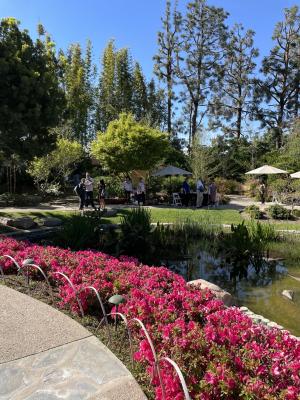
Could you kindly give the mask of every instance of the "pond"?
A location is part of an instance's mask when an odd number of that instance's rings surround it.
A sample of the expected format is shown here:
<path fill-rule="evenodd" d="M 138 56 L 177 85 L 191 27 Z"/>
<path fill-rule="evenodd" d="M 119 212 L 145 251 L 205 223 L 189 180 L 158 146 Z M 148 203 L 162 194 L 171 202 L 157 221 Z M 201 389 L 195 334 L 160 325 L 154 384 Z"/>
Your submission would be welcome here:
<path fill-rule="evenodd" d="M 235 283 L 230 279 L 230 267 L 225 264 L 223 260 L 208 249 L 207 243 L 198 243 L 191 246 L 189 253 L 190 258 L 186 260 L 168 261 L 167 263 L 171 269 L 180 274 L 187 280 L 192 280 L 201 278 L 216 284 L 229 292 L 234 296 L 236 304 L 240 306 L 245 306 L 255 313 L 263 316 L 270 320 L 280 324 L 296 336 L 300 336 L 300 282 L 289 276 L 289 274 L 300 278 L 300 264 L 298 258 L 290 258 L 286 253 L 286 257 L 283 261 L 277 260 L 267 264 L 262 269 L 258 275 L 251 266 L 248 267 L 248 279 L 237 279 Z M 295 294 L 292 301 L 282 296 L 282 290 L 293 290 Z M 272 256 L 278 256 L 275 252 Z"/>

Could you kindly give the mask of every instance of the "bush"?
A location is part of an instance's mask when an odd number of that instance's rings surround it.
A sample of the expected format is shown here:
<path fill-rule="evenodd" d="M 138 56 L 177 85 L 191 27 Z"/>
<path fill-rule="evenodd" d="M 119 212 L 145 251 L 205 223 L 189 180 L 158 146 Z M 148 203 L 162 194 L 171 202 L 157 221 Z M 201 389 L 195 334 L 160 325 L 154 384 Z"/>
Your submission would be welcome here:
<path fill-rule="evenodd" d="M 151 215 L 150 211 L 144 208 L 139 207 L 129 211 L 128 213 L 122 217 L 120 227 L 121 231 L 119 245 L 119 252 L 122 254 L 133 255 L 137 257 L 142 260 L 146 260 L 152 252 L 151 245 Z"/>
<path fill-rule="evenodd" d="M 73 250 L 81 250 L 89 248 L 97 248 L 99 245 L 99 238 L 101 219 L 101 215 L 99 211 L 95 211 L 88 214 L 87 212 L 83 215 L 78 214 L 74 214 L 63 226 L 61 230 L 55 235 L 54 243 L 65 248 L 70 248 Z"/>
<path fill-rule="evenodd" d="M 256 324 L 238 309 L 234 307 L 227 308 L 208 290 L 201 290 L 185 283 L 184 279 L 166 269 L 140 265 L 132 259 L 124 258 L 120 260 L 102 253 L 91 251 L 74 252 L 53 247 L 45 247 L 3 238 L 0 242 L 0 255 L 9 254 L 21 263 L 25 258 L 30 258 L 52 277 L 54 272 L 63 271 L 74 284 L 78 291 L 92 285 L 98 290 L 104 303 L 115 293 L 125 296 L 126 302 L 119 306 L 119 311 L 125 314 L 128 319 L 137 317 L 145 324 L 153 341 L 158 357 L 169 356 L 178 364 L 186 380 L 191 397 L 196 400 L 244 399 L 293 400 L 299 399 L 300 391 L 299 373 L 300 341 L 293 338 L 286 332 Z M 137 362 L 144 366 L 151 377 L 154 367 L 152 354 L 143 332 L 137 328 L 132 330 L 133 338 L 139 342 L 139 347 L 134 356 Z M 184 399 L 180 383 L 171 366 L 161 363 L 162 377 L 166 390 L 165 400 Z M 74 311 L 78 311 L 75 294 L 63 277 L 55 274 L 55 281 L 58 282 L 61 306 L 71 306 Z M 93 310 L 97 299 L 91 296 L 89 291 L 83 290 L 79 295 L 86 313 Z M 156 387 L 156 400 L 163 398 L 157 378 L 154 374 L 153 383 Z M 5 271 L 14 268 L 11 260 L 6 259 L 1 261 Z"/>
<path fill-rule="evenodd" d="M 254 205 L 249 205 L 251 206 L 247 206 L 244 211 L 249 214 L 252 219 L 260 219 L 262 216 L 262 214 L 258 206 Z"/>
<path fill-rule="evenodd" d="M 215 184 L 216 182 L 218 192 L 224 195 L 233 194 L 238 194 L 242 191 L 242 187 L 240 183 L 234 180 L 224 179 L 226 178 L 223 178 L 219 177 L 215 179 Z"/>
<path fill-rule="evenodd" d="M 292 219 L 292 215 L 291 210 L 288 209 L 280 205 L 279 205 L 275 204 L 277 205 L 273 205 L 268 208 L 267 211 L 270 217 L 274 219 L 285 220 L 283 219 L 289 220 L 287 219 Z"/>

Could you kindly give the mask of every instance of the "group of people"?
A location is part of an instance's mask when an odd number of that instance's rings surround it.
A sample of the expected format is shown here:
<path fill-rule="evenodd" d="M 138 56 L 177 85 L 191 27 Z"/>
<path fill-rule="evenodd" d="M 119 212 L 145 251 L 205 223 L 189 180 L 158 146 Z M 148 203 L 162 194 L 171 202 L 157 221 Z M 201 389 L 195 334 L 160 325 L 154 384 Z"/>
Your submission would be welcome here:
<path fill-rule="evenodd" d="M 134 190 L 131 178 L 128 175 L 123 183 L 124 194 L 125 193 L 126 204 L 130 204 L 132 197 L 135 197 L 136 201 L 137 201 L 139 206 L 142 204 L 143 206 L 145 203 L 146 191 L 146 187 L 144 179 L 141 177 L 137 185 L 136 190 Z"/>
<path fill-rule="evenodd" d="M 96 207 L 94 203 L 94 180 L 87 171 L 85 178 L 82 178 L 79 183 L 75 186 L 74 190 L 79 198 L 80 203 L 79 205 L 79 209 L 82 210 L 90 205 L 96 211 Z M 99 209 L 105 209 L 105 202 L 106 188 L 105 183 L 103 179 L 101 179 L 98 186 L 98 193 Z"/>
<path fill-rule="evenodd" d="M 94 180 L 87 171 L 85 178 L 82 178 L 79 183 L 75 186 L 74 190 L 79 198 L 79 210 L 82 210 L 90 205 L 96 211 L 96 207 L 94 201 Z M 123 188 L 125 196 L 126 202 L 128 205 L 134 195 L 139 205 L 145 205 L 146 186 L 143 178 L 140 178 L 136 190 L 133 189 L 133 185 L 131 180 L 128 175 L 123 183 Z M 98 192 L 99 209 L 104 211 L 105 207 L 106 189 L 105 181 L 102 178 L 99 183 L 97 192 Z"/>
<path fill-rule="evenodd" d="M 215 206 L 217 198 L 217 187 L 213 179 L 210 182 L 207 188 L 206 187 L 205 183 L 203 182 L 201 178 L 199 178 L 196 183 L 196 206 L 197 208 L 201 208 L 203 206 L 204 194 L 206 191 L 208 195 L 208 204 L 210 205 Z M 184 181 L 182 187 L 183 200 L 183 204 L 184 206 L 188 206 L 190 202 L 191 194 L 191 188 L 189 182 L 189 178 L 187 177 Z"/>

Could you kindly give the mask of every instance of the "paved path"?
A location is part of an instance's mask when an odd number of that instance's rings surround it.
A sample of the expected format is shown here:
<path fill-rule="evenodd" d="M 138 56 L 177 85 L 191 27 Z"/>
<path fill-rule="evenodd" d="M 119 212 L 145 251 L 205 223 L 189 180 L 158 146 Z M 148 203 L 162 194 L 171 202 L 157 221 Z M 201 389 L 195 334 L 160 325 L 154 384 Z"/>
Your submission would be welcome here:
<path fill-rule="evenodd" d="M 0 400 L 86 400 L 90 399 L 99 400 L 142 400 L 146 399 L 135 380 L 123 364 L 95 337 L 79 324 L 64 314 L 45 304 L 5 286 L 0 284 Z"/>
<path fill-rule="evenodd" d="M 270 206 L 276 204 L 272 202 L 266 202 L 263 206 L 260 202 L 245 196 L 241 195 L 229 195 L 230 201 L 229 206 L 234 207 L 232 208 L 242 209 L 250 205 L 255 205 L 257 206 L 263 211 L 269 207 Z M 285 207 L 291 209 L 292 207 L 291 205 L 281 204 Z M 300 206 L 295 205 L 294 208 L 300 210 Z"/>

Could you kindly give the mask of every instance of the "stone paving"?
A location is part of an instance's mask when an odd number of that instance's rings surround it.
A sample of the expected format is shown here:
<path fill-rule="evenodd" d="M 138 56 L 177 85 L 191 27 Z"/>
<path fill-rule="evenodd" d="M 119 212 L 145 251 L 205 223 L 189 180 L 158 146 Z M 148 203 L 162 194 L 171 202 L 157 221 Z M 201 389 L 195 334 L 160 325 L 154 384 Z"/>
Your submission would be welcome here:
<path fill-rule="evenodd" d="M 98 339 L 80 325 L 62 313 L 45 304 L 4 286 L 0 284 L 0 339 L 0 400 L 83 400 L 87 399 L 102 400 L 146 400 L 145 396 L 128 370 Z"/>

